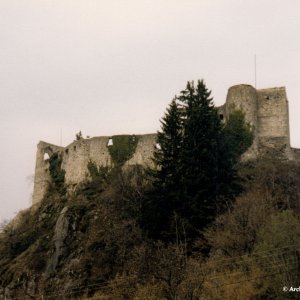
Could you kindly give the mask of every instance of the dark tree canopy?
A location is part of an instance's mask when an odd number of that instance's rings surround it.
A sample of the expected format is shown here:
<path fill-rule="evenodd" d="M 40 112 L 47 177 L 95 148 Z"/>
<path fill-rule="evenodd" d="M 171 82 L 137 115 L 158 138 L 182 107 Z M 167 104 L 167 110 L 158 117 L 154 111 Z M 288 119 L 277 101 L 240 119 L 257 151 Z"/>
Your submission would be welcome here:
<path fill-rule="evenodd" d="M 166 111 L 165 115 L 161 121 L 161 131 L 157 133 L 157 142 L 156 149 L 154 153 L 154 161 L 159 168 L 155 173 L 156 180 L 155 183 L 157 183 L 161 189 L 168 189 L 175 188 L 180 182 L 178 171 L 178 167 L 180 163 L 181 148 L 182 142 L 182 121 L 180 109 L 177 104 L 175 98 L 169 106 Z"/>
<path fill-rule="evenodd" d="M 236 176 L 235 166 L 240 156 L 252 143 L 252 138 L 249 126 L 245 123 L 243 115 L 239 112 L 230 117 L 226 126 L 221 121 L 214 106 L 212 97 L 203 80 L 199 80 L 196 84 L 192 82 L 188 82 L 185 90 L 181 91 L 180 95 L 171 102 L 161 122 L 161 130 L 156 137 L 160 148 L 155 150 L 154 159 L 158 169 L 154 172 L 155 191 L 149 203 L 150 215 L 154 220 L 148 222 L 159 225 L 154 229 L 178 233 L 178 226 L 183 228 L 184 234 L 193 237 L 213 220 L 216 214 L 222 210 L 226 201 L 237 192 Z"/>
<path fill-rule="evenodd" d="M 213 104 L 210 91 L 206 87 L 202 79 L 195 86 L 194 82 L 188 83 L 186 88 L 178 98 L 183 104 L 185 108 L 183 143 L 181 154 L 181 169 L 182 179 L 181 187 L 182 185 L 181 197 L 183 200 L 181 204 L 180 215 L 184 218 L 189 220 L 188 222 L 191 227 L 201 228 L 210 220 L 213 215 L 216 208 L 216 200 L 220 193 L 219 188 L 220 181 L 219 172 L 221 156 L 220 147 L 222 135 L 222 125 Z"/>
<path fill-rule="evenodd" d="M 242 111 L 237 110 L 231 113 L 228 119 L 224 128 L 224 132 L 226 143 L 228 144 L 228 148 L 230 148 L 230 156 L 235 164 L 239 158 L 251 145 L 253 141 L 253 135 L 251 131 L 251 128 L 249 124 L 245 122 L 245 117 Z"/>

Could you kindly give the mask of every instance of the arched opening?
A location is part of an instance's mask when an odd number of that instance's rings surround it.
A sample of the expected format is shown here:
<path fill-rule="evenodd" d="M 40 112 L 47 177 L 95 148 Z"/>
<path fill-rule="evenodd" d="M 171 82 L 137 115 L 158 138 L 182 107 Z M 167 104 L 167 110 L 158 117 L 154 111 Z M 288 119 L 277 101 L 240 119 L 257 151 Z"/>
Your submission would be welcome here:
<path fill-rule="evenodd" d="M 108 146 L 113 146 L 113 139 L 111 138 L 109 138 L 107 145 Z"/>
<path fill-rule="evenodd" d="M 44 147 L 46 148 L 41 149 L 44 161 L 45 161 L 49 160 L 53 153 L 53 151 L 51 147 L 49 146 Z"/>
<path fill-rule="evenodd" d="M 50 157 L 48 153 L 44 153 L 44 158 L 43 156 L 44 160 L 45 161 L 50 159 Z"/>

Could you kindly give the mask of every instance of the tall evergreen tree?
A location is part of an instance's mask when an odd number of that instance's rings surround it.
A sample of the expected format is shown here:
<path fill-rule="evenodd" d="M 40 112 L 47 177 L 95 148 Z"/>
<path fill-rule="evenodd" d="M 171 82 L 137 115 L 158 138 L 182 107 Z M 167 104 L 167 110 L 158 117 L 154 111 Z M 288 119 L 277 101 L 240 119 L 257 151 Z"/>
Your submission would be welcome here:
<path fill-rule="evenodd" d="M 203 80 L 198 80 L 196 87 L 193 82 L 188 82 L 187 86 L 178 98 L 181 101 L 185 108 L 183 132 L 183 141 L 181 154 L 180 171 L 182 175 L 181 190 L 181 195 L 182 203 L 180 211 L 180 215 L 184 218 L 189 219 L 188 223 L 192 230 L 197 230 L 202 228 L 212 220 L 217 206 L 217 202 L 220 191 L 220 169 L 219 171 L 221 156 L 220 152 L 222 135 L 222 126 L 216 110 L 213 104 L 213 100 L 210 96 L 211 92 L 207 89 Z"/>
<path fill-rule="evenodd" d="M 166 111 L 165 115 L 161 120 L 161 129 L 157 134 L 157 145 L 154 155 L 154 161 L 156 165 L 156 170 L 152 172 L 154 185 L 154 191 L 149 195 L 150 200 L 146 202 L 144 208 L 143 227 L 146 227 L 151 236 L 161 237 L 161 233 L 169 235 L 170 229 L 170 224 L 172 221 L 172 217 L 176 211 L 181 180 L 181 175 L 178 168 L 180 164 L 182 140 L 182 124 L 181 111 L 175 99 L 173 99 Z"/>
<path fill-rule="evenodd" d="M 186 89 L 182 91 L 178 97 L 174 99 L 167 109 L 165 116 L 161 120 L 161 130 L 157 135 L 157 143 L 159 147 L 154 154 L 154 158 L 157 168 L 153 173 L 154 183 L 154 192 L 146 200 L 143 219 L 144 225 L 152 235 L 161 238 L 164 232 L 167 239 L 174 237 L 174 235 L 192 240 L 197 234 L 201 230 L 212 221 L 217 213 L 224 207 L 225 201 L 239 191 L 239 187 L 236 183 L 237 174 L 234 167 L 242 153 L 250 146 L 252 142 L 250 128 L 244 121 L 244 117 L 241 113 L 237 113 L 229 118 L 228 125 L 224 126 L 221 122 L 211 97 L 211 93 L 206 87 L 204 80 L 199 80 L 196 85 L 192 82 L 188 82 Z"/>
<path fill-rule="evenodd" d="M 154 161 L 158 168 L 155 174 L 155 185 L 162 190 L 169 191 L 176 188 L 180 182 L 180 176 L 178 170 L 179 162 L 181 154 L 182 136 L 182 125 L 181 112 L 174 98 L 161 121 L 161 130 L 157 134 L 157 145 L 156 149 L 154 153 Z"/>

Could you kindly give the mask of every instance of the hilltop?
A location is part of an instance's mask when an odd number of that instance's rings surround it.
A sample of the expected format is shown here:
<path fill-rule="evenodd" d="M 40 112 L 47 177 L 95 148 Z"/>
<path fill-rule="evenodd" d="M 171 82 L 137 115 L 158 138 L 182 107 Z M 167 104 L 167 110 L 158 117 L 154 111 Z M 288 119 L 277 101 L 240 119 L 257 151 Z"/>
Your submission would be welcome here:
<path fill-rule="evenodd" d="M 0 234 L 0 299 L 163 299 L 282 299 L 283 292 L 279 286 L 297 286 L 300 277 L 298 270 L 299 263 L 300 229 L 299 211 L 300 205 L 300 168 L 296 150 L 291 148 L 289 142 L 287 104 L 284 88 L 257 91 L 250 86 L 243 85 L 230 88 L 225 106 L 214 108 L 210 93 L 202 80 L 195 85 L 192 81 L 170 104 L 161 122 L 163 127 L 156 135 L 123 135 L 85 139 L 78 135 L 73 143 L 64 148 L 42 142 L 38 145 L 35 185 L 34 205 L 17 216 Z M 273 120 L 286 120 L 273 126 Z M 289 292 L 290 299 L 297 295 Z M 273 115 L 276 110 L 280 116 Z"/>

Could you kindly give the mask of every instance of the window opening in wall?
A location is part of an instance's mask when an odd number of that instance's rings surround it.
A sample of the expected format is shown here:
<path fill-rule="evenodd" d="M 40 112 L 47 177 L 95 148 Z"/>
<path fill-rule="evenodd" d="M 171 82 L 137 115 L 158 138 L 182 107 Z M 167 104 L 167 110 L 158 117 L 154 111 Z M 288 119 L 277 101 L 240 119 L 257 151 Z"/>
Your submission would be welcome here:
<path fill-rule="evenodd" d="M 48 153 L 44 153 L 44 161 L 48 160 L 50 157 Z"/>
<path fill-rule="evenodd" d="M 219 117 L 221 121 L 224 119 L 224 115 L 223 114 L 219 114 Z"/>
<path fill-rule="evenodd" d="M 67 155 L 69 153 L 69 149 L 66 149 L 65 152 Z"/>
<path fill-rule="evenodd" d="M 109 138 L 107 146 L 113 146 L 113 139 L 111 138 Z"/>
<path fill-rule="evenodd" d="M 74 151 L 76 151 L 76 146 L 73 147 Z"/>

